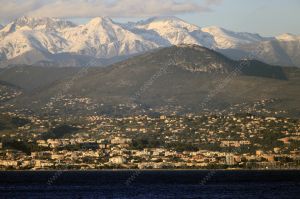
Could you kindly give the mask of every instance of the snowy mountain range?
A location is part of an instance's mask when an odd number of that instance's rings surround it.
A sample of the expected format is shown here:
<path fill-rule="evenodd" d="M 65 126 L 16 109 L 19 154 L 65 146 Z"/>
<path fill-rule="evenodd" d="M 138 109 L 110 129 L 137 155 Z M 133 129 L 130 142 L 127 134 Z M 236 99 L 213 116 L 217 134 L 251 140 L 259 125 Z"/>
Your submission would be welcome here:
<path fill-rule="evenodd" d="M 247 33 L 240 33 L 213 26 L 209 27 L 201 28 L 175 17 L 155 17 L 142 21 L 134 23 L 130 22 L 125 24 L 118 23 L 107 17 L 98 17 L 91 20 L 86 24 L 81 25 L 77 25 L 69 21 L 52 18 L 42 18 L 22 17 L 2 27 L 0 25 L 0 67 L 17 64 L 65 66 L 94 66 L 105 65 L 138 54 L 154 49 L 173 45 L 186 44 L 195 44 L 216 50 L 234 59 L 238 59 L 252 55 L 252 59 L 257 59 L 272 64 L 277 64 L 291 66 L 300 66 L 300 36 L 286 34 L 275 37 L 263 37 L 257 34 Z"/>

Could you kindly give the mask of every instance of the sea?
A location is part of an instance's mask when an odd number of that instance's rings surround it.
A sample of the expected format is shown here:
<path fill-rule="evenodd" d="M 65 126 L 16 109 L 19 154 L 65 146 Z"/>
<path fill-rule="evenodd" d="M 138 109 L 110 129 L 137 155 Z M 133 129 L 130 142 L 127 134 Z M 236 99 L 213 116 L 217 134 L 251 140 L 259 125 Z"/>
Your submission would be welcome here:
<path fill-rule="evenodd" d="M 177 199 L 226 198 L 230 199 L 239 198 L 245 199 L 250 198 L 268 198 L 272 199 L 283 198 L 300 198 L 300 171 L 294 170 L 272 171 L 268 170 L 264 171 L 243 171 L 239 170 L 223 171 L 208 170 L 202 171 L 194 170 L 192 171 L 180 170 L 141 171 L 137 170 L 131 171 L 110 170 L 108 171 L 6 171 L 0 172 L 0 199 L 29 198 L 38 199 L 42 198 L 81 199 L 99 198 L 108 199 L 161 199 Z"/>

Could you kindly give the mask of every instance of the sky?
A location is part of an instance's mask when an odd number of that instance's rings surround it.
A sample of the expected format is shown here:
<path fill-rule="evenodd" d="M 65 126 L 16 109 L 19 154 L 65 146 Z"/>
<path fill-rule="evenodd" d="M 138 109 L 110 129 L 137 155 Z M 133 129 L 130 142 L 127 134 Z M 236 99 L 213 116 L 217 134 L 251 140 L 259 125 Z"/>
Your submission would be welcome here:
<path fill-rule="evenodd" d="M 201 27 L 216 25 L 230 30 L 237 31 L 253 32 L 268 36 L 272 36 L 284 33 L 300 34 L 300 28 L 299 24 L 300 18 L 300 0 L 8 0 L 0 0 L 0 23 L 5 24 L 16 18 L 23 16 L 48 17 L 54 17 L 70 19 L 78 23 L 83 23 L 96 16 L 109 16 L 118 21 L 124 22 L 144 19 L 153 16 L 176 16 Z"/>
<path fill-rule="evenodd" d="M 182 16 L 182 18 L 200 26 L 207 26 L 214 25 L 237 31 L 255 32 L 267 36 L 278 35 L 284 33 L 300 34 L 300 0 L 223 0 L 221 3 L 212 7 L 213 11 L 211 12 L 188 14 L 190 15 Z"/>

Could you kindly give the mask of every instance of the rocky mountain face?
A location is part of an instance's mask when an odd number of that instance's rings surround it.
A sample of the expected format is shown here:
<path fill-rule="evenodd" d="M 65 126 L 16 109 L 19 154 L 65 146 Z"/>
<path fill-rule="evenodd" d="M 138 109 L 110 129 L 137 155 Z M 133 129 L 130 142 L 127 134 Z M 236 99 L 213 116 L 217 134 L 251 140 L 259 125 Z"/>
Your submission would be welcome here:
<path fill-rule="evenodd" d="M 22 17 L 8 24 L 0 30 L 0 66 L 4 67 L 10 65 L 25 64 L 29 65 L 50 66 L 99 66 L 108 64 L 125 59 L 131 56 L 147 52 L 153 49 L 175 45 L 184 44 L 194 44 L 216 50 L 234 59 L 239 59 L 245 57 L 250 54 L 255 54 L 255 58 L 268 63 L 292 66 L 300 66 L 299 53 L 299 47 L 300 37 L 289 34 L 282 35 L 277 37 L 269 38 L 263 37 L 257 34 L 247 33 L 239 33 L 216 27 L 209 27 L 201 28 L 175 17 L 156 17 L 135 23 L 120 24 L 107 17 L 98 17 L 93 19 L 86 24 L 78 25 L 68 21 L 51 18 L 40 18 Z M 257 46 L 261 46 L 263 50 L 255 53 Z"/>

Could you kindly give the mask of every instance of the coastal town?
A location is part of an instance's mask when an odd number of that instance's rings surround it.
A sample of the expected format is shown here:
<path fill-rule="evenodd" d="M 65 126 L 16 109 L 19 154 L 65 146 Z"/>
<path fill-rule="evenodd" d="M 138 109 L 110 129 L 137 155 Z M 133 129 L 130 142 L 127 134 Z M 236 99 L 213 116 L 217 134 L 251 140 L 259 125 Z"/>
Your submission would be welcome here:
<path fill-rule="evenodd" d="M 84 115 L 76 117 L 49 117 L 28 116 L 19 113 L 7 112 L 2 115 L 0 153 L 0 169 L 5 170 L 78 170 L 119 169 L 295 169 L 300 168 L 300 120 L 277 116 L 271 117 L 253 114 L 249 113 L 205 113 L 200 115 L 196 114 L 146 115 L 148 114 L 118 117 L 103 115 Z M 3 121 L 11 121 L 11 126 L 4 127 Z M 81 100 L 80 104 L 88 101 Z"/>
<path fill-rule="evenodd" d="M 53 97 L 37 114 L 26 108 L 18 109 L 14 104 L 6 103 L 1 103 L 0 128 L 0 170 L 88 170 L 111 169 L 296 169 L 300 168 L 300 120 L 284 116 L 285 111 L 272 111 L 269 107 L 277 99 L 263 99 L 251 104 L 238 104 L 231 106 L 225 111 L 217 111 L 203 110 L 201 114 L 179 112 L 185 107 L 160 107 L 148 110 L 140 109 L 138 105 L 127 105 L 123 104 L 108 107 L 103 104 L 97 104 L 88 98 L 69 96 Z M 2 102 L 13 99 L 21 94 L 18 90 L 10 89 L 2 86 Z M 104 112 L 107 108 L 112 112 Z"/>

